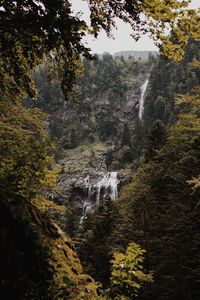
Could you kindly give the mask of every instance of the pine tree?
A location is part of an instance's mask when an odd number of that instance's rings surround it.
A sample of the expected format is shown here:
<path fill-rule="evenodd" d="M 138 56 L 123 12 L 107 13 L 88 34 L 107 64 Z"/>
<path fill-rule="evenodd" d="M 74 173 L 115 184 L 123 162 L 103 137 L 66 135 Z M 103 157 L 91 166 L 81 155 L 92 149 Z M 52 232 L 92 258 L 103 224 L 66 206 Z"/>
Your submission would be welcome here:
<path fill-rule="evenodd" d="M 156 120 L 153 124 L 149 135 L 148 137 L 146 154 L 145 156 L 146 160 L 152 159 L 156 154 L 163 146 L 165 143 L 167 139 L 168 132 L 167 128 L 160 120 Z"/>
<path fill-rule="evenodd" d="M 89 215 L 84 222 L 82 230 L 80 232 L 80 237 L 77 241 L 78 252 L 84 267 L 88 274 L 94 277 L 94 278 L 105 286 L 107 286 L 109 281 L 112 253 L 114 250 L 113 246 L 115 242 L 112 240 L 111 233 L 114 229 L 117 223 L 118 214 L 115 203 L 109 197 L 105 197 L 103 201 L 96 210 L 94 214 Z"/>

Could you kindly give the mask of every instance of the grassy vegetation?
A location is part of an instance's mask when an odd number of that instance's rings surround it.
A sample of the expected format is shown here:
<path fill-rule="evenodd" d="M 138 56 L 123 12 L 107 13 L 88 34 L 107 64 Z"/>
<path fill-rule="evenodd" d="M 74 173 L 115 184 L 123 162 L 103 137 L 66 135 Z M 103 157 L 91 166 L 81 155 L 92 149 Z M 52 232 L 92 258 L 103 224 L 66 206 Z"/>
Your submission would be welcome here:
<path fill-rule="evenodd" d="M 98 141 L 97 141 L 92 144 L 86 143 L 81 145 L 76 148 L 72 149 L 63 150 L 63 156 L 64 158 L 54 165 L 54 171 L 58 172 L 59 173 L 69 173 L 73 172 L 74 173 L 79 172 L 89 167 L 95 167 L 95 163 L 98 156 L 102 154 L 106 149 L 106 147 L 105 143 Z"/>

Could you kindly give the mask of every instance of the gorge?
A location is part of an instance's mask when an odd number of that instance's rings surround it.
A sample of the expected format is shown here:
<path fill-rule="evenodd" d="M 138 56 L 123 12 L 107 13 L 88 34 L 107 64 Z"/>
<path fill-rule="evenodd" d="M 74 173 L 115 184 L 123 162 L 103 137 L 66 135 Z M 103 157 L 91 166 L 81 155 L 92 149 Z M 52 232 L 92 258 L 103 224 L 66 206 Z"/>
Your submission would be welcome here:
<path fill-rule="evenodd" d="M 113 58 L 110 54 L 105 54 L 100 60 L 96 55 L 96 61 L 84 61 L 85 68 L 85 72 L 76 85 L 79 90 L 75 106 L 73 103 L 60 102 L 60 107 L 54 107 L 55 100 L 52 98 L 50 106 L 46 104 L 42 101 L 46 97 L 47 87 L 49 92 L 53 87 L 48 86 L 43 68 L 39 69 L 35 76 L 36 83 L 41 85 L 40 89 L 43 93 L 39 95 L 38 102 L 39 107 L 50 112 L 49 121 L 49 126 L 51 134 L 57 137 L 61 146 L 59 156 L 57 160 L 56 167 L 59 173 L 55 198 L 59 198 L 61 203 L 69 203 L 77 209 L 77 219 L 83 220 L 88 213 L 94 211 L 96 206 L 102 201 L 103 196 L 107 194 L 111 199 L 115 199 L 123 186 L 131 180 L 134 161 L 139 154 L 143 143 L 139 138 L 139 124 L 144 105 L 145 94 L 147 87 L 152 66 L 157 61 L 152 56 L 150 60 L 138 61 L 131 57 L 126 60 L 122 57 Z M 55 93 L 52 89 L 51 94 Z M 41 88 L 45 85 L 45 89 Z"/>
<path fill-rule="evenodd" d="M 172 280 L 168 279 L 172 287 L 174 278 L 178 279 L 178 271 L 174 270 L 171 262 L 175 259 L 180 271 L 185 264 L 182 259 L 182 267 L 178 263 L 180 258 L 178 250 L 169 245 L 170 250 L 165 247 L 165 237 L 184 248 L 186 246 L 168 231 L 169 227 L 176 231 L 177 236 L 181 238 L 185 233 L 176 228 L 177 221 L 185 224 L 187 217 L 183 211 L 186 207 L 193 217 L 197 212 L 187 203 L 181 201 L 183 193 L 188 193 L 188 198 L 197 201 L 198 192 L 189 196 L 190 186 L 185 187 L 184 179 L 180 184 L 182 188 L 182 193 L 176 184 L 176 180 L 169 179 L 181 170 L 177 171 L 175 160 L 181 169 L 185 162 L 181 153 L 185 151 L 184 157 L 188 157 L 187 150 L 183 150 L 179 144 L 174 145 L 169 139 L 165 148 L 168 126 L 176 120 L 176 114 L 175 99 L 177 91 L 182 92 L 188 85 L 188 77 L 187 72 L 191 72 L 186 62 L 190 58 L 186 57 L 182 64 L 177 66 L 161 58 L 149 65 L 144 74 L 139 74 L 128 78 L 126 88 L 120 96 L 120 105 L 118 105 L 118 91 L 109 98 L 107 93 L 97 92 L 97 97 L 93 99 L 93 107 L 87 116 L 94 118 L 98 109 L 96 122 L 92 133 L 95 138 L 92 142 L 87 143 L 74 149 L 65 149 L 66 153 L 75 150 L 75 157 L 85 163 L 81 167 L 76 165 L 76 178 L 72 184 L 70 203 L 73 203 L 80 208 L 72 211 L 68 233 L 73 237 L 79 255 L 86 271 L 106 287 L 109 281 L 111 255 L 114 251 L 127 246 L 127 241 L 137 241 L 149 254 L 148 260 L 156 267 L 155 285 L 162 295 L 162 290 L 165 286 L 165 274 L 161 274 L 164 266 L 167 274 L 170 265 L 173 271 Z M 182 289 L 188 289 L 181 284 L 167 291 L 167 300 L 176 299 L 176 294 L 182 295 Z M 140 294 L 141 299 L 150 299 L 155 292 L 149 288 Z M 196 163 L 185 176 L 189 178 L 198 174 L 198 168 Z M 119 200 L 112 201 L 104 195 L 106 191 L 110 194 L 120 195 Z M 117 189 L 109 187 L 110 179 L 118 179 L 114 185 Z M 193 71 L 193 84 L 199 80 L 199 75 Z M 102 101 L 102 97 L 105 97 L 104 106 L 99 105 L 95 106 L 95 101 Z M 108 104 L 113 108 L 109 110 L 109 123 L 107 118 Z M 157 246 L 157 237 L 162 245 L 162 249 Z M 179 213 L 179 207 L 183 208 L 181 217 Z M 160 255 L 166 255 L 164 260 L 160 260 Z M 182 75 L 181 83 L 177 73 Z M 176 192 L 170 199 L 172 191 Z M 163 208 L 168 214 L 167 219 Z M 197 46 L 196 53 L 200 54 Z M 75 166 L 74 159 L 72 159 L 73 166 Z M 192 296 L 195 300 L 197 294 Z M 175 197 L 177 202 L 172 202 Z M 70 226 L 77 223 L 80 225 Z M 169 195 L 163 191 L 168 191 Z M 172 253 L 176 253 L 174 257 Z"/>
<path fill-rule="evenodd" d="M 38 137 L 37 125 L 33 122 L 35 138 L 30 140 L 31 148 L 24 146 L 20 150 L 20 161 L 26 159 L 28 164 L 32 166 L 37 163 L 44 163 L 46 178 L 43 182 L 42 195 L 28 204 L 23 195 L 14 197 L 10 195 L 7 202 L 5 195 L 9 195 L 5 190 L 2 196 L 2 221 L 4 215 L 18 223 L 6 230 L 14 236 L 24 228 L 29 232 L 23 231 L 24 242 L 19 244 L 14 240 L 14 246 L 10 245 L 10 240 L 6 241 L 2 257 L 6 256 L 6 247 L 17 250 L 17 257 L 13 260 L 2 260 L 2 266 L 6 269 L 11 263 L 17 275 L 19 271 L 18 264 L 22 265 L 22 272 L 26 273 L 25 279 L 31 277 L 25 265 L 21 260 L 21 253 L 27 253 L 26 259 L 31 263 L 31 249 L 38 249 L 37 240 L 42 244 L 34 256 L 38 261 L 34 270 L 35 274 L 39 268 L 43 279 L 43 270 L 39 265 L 44 265 L 51 272 L 45 275 L 48 279 L 56 272 L 54 287 L 59 287 L 60 293 L 65 296 L 66 289 L 76 300 L 76 291 L 87 292 L 89 283 L 90 294 L 96 287 L 93 278 L 102 284 L 105 291 L 109 285 L 112 269 L 113 253 L 127 249 L 129 243 L 136 243 L 146 251 L 145 270 L 155 273 L 153 286 L 144 287 L 140 292 L 140 299 L 155 299 L 157 291 L 162 295 L 168 270 L 172 270 L 172 277 L 168 279 L 169 285 L 174 288 L 167 289 L 167 300 L 176 299 L 176 294 L 182 295 L 182 290 L 188 291 L 187 287 L 179 276 L 180 272 L 184 273 L 182 268 L 190 266 L 190 257 L 198 258 L 196 250 L 198 246 L 198 238 L 192 239 L 193 247 L 188 239 L 183 245 L 182 241 L 187 237 L 185 230 L 193 237 L 194 227 L 198 222 L 198 207 L 199 191 L 188 184 L 197 181 L 199 169 L 199 131 L 197 126 L 199 119 L 196 115 L 197 108 L 193 109 L 186 123 L 183 114 L 177 122 L 179 111 L 175 103 L 177 94 L 189 92 L 190 88 L 199 82 L 199 72 L 189 67 L 193 56 L 187 56 L 181 64 L 170 63 L 162 57 L 145 61 L 136 61 L 132 58 L 125 59 L 122 57 L 114 58 L 106 53 L 100 60 L 97 56 L 95 61 L 83 60 L 84 68 L 83 76 L 77 80 L 76 91 L 76 101 L 66 101 L 58 84 L 50 83 L 44 66 L 40 66 L 34 76 L 37 87 L 39 91 L 37 100 L 29 98 L 24 99 L 22 111 L 23 127 L 17 136 L 15 127 L 8 143 L 10 146 L 15 140 L 17 145 L 26 143 L 27 134 L 27 120 L 30 116 L 27 111 L 38 112 L 38 108 L 48 114 L 44 132 L 48 129 L 48 133 L 54 141 L 54 160 L 47 157 L 53 150 L 46 147 L 48 169 L 44 160 L 44 147 L 39 148 L 38 154 L 41 158 L 39 162 L 35 160 L 35 151 L 29 151 L 45 140 L 44 136 Z M 35 180 L 38 187 L 37 173 L 24 169 L 22 164 L 18 164 L 14 178 L 18 178 L 23 194 L 27 187 L 27 179 Z M 43 292 L 45 300 L 46 287 L 42 285 L 36 292 L 30 281 L 30 293 L 35 294 L 36 300 Z M 69 270 L 67 280 L 71 283 L 63 285 L 59 276 L 65 274 L 65 269 Z M 194 51 L 196 58 L 199 54 L 199 47 L 192 43 L 187 50 Z M 196 289 L 190 286 L 192 300 L 198 299 Z M 9 126 L 13 126 L 13 119 L 18 113 L 17 109 L 9 117 Z M 179 249 L 186 249 L 187 263 L 184 255 L 180 255 Z M 33 236 L 30 245 L 25 236 Z M 187 274 L 195 279 L 193 269 Z M 10 158 L 15 152 L 5 151 Z M 56 184 L 50 185 L 52 178 L 56 178 Z M 91 299 L 99 299 L 94 291 Z M 180 283 L 177 287 L 173 286 L 174 280 Z M 23 214 L 23 223 L 17 218 Z M 28 192 L 33 195 L 35 186 Z M 10 276 L 7 284 L 13 284 Z M 23 289 L 24 281 L 18 285 Z M 8 207 L 12 202 L 12 212 Z M 3 121 L 2 128 L 8 125 Z M 10 188 L 16 183 L 12 180 Z M 188 94 L 188 99 L 195 97 Z M 167 274 L 161 273 L 164 268 Z M 2 168 L 6 174 L 8 169 Z M 32 225 L 27 226 L 30 220 Z M 193 133 L 190 137 L 191 128 Z"/>
<path fill-rule="evenodd" d="M 0 300 L 162 300 L 200 300 L 200 232 L 200 42 L 199 9 L 193 8 L 193 0 L 118 1 L 108 0 L 101 1 L 95 0 L 82 1 L 60 0 L 55 1 L 37 0 L 1 1 L 0 9 L 1 25 L 0 78 L 0 229 Z M 102 30 L 108 37 L 123 32 L 114 56 L 106 52 L 99 55 L 91 53 L 89 37 L 99 46 L 97 39 L 101 39 Z M 144 51 L 122 51 L 140 44 L 130 42 L 125 49 L 123 24 L 129 27 L 131 36 L 136 41 L 145 34 L 151 37 L 159 49 L 159 54 L 142 45 Z M 109 51 L 109 43 L 104 43 L 103 50 Z"/>

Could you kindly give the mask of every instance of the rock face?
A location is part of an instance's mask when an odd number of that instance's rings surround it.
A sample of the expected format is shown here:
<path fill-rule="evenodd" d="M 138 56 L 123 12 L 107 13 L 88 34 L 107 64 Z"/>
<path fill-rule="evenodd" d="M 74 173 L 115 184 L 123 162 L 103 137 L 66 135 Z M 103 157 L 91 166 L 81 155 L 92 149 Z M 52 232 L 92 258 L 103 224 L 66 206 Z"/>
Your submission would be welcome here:
<path fill-rule="evenodd" d="M 134 131 L 139 112 L 141 94 L 144 94 L 141 88 L 148 77 L 150 72 L 152 63 L 147 61 L 145 62 L 136 62 L 129 60 L 111 59 L 109 57 L 102 60 L 98 60 L 94 63 L 88 61 L 85 65 L 85 72 L 82 79 L 78 80 L 76 105 L 72 100 L 67 102 L 59 98 L 59 105 L 53 102 L 50 112 L 49 125 L 50 132 L 57 138 L 64 149 L 73 149 L 86 142 L 92 143 L 98 140 L 105 142 L 111 142 L 118 145 L 122 142 L 124 131 L 124 127 L 128 128 L 130 136 L 134 137 Z M 45 107 L 46 111 L 50 108 Z"/>
<path fill-rule="evenodd" d="M 106 94 L 97 95 L 95 101 L 91 104 L 89 109 L 83 113 L 83 107 L 69 109 L 69 113 L 63 115 L 63 121 L 70 127 L 72 123 L 76 132 L 79 132 L 79 128 L 87 126 L 90 132 L 82 145 L 74 145 L 71 150 L 66 147 L 63 154 L 63 159 L 58 160 L 58 166 L 60 173 L 57 185 L 58 191 L 58 198 L 62 202 L 76 208 L 77 213 L 82 221 L 88 213 L 94 211 L 96 206 L 100 203 L 105 195 L 110 196 L 113 200 L 117 197 L 121 187 L 131 179 L 131 174 L 133 171 L 129 165 L 134 157 L 135 146 L 133 142 L 136 120 L 141 118 L 141 112 L 143 108 L 144 97 L 148 82 L 148 73 L 143 74 L 139 74 L 137 78 L 133 78 L 126 82 L 127 89 L 122 98 L 113 100 L 107 100 Z M 103 139 L 101 140 L 97 139 L 96 141 L 88 140 L 89 135 L 93 132 Z"/>
<path fill-rule="evenodd" d="M 63 203 L 76 209 L 77 218 L 77 222 L 82 222 L 89 212 L 93 212 L 103 199 L 105 196 L 109 196 L 113 200 L 117 198 L 119 192 L 122 186 L 132 178 L 131 170 L 108 170 L 105 161 L 106 161 L 107 153 L 109 146 L 104 144 L 93 144 L 78 147 L 75 149 L 65 151 L 66 158 L 60 161 L 61 174 L 60 174 L 57 185 L 57 198 Z"/>
<path fill-rule="evenodd" d="M 58 139 L 61 146 L 61 151 L 57 153 L 57 168 L 59 172 L 59 178 L 57 184 L 57 194 L 52 197 L 60 203 L 66 203 L 75 208 L 80 218 L 85 216 L 94 209 L 102 200 L 105 195 L 115 199 L 120 191 L 121 187 L 130 180 L 133 169 L 132 165 L 134 160 L 140 155 L 140 146 L 142 133 L 140 133 L 141 111 L 143 108 L 144 98 L 147 85 L 147 80 L 151 67 L 151 62 L 136 62 L 132 59 L 126 61 L 120 58 L 116 59 L 107 56 L 96 62 L 85 62 L 85 72 L 77 87 L 78 92 L 77 103 L 67 102 L 59 103 L 59 107 L 55 107 L 51 112 L 49 120 L 49 126 L 50 130 Z"/>
<path fill-rule="evenodd" d="M 88 99 L 87 107 L 84 101 L 77 104 L 77 106 L 73 106 L 69 103 L 56 112 L 54 119 L 57 123 L 61 117 L 60 123 L 62 123 L 64 128 L 62 135 L 61 141 L 65 149 L 73 149 L 83 142 L 87 141 L 87 142 L 91 143 L 98 139 L 104 142 L 115 140 L 122 141 L 124 126 L 126 123 L 131 136 L 133 133 L 139 113 L 141 99 L 141 95 L 144 95 L 146 87 L 146 81 L 149 75 L 148 70 L 147 73 L 141 74 L 134 78 L 130 78 L 124 81 L 126 89 L 116 94 L 108 90 L 102 91 L 96 96 L 94 100 Z M 143 101 L 144 97 L 142 97 Z"/>

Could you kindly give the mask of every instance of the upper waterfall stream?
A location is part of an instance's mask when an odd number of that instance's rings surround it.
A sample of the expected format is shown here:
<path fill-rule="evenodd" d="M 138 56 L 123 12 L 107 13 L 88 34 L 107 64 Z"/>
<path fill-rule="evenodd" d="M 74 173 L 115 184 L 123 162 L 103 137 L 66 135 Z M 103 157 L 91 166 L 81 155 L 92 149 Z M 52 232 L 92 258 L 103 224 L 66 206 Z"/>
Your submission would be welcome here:
<path fill-rule="evenodd" d="M 146 90 L 148 85 L 149 79 L 147 78 L 143 85 L 140 87 L 141 91 L 141 96 L 139 102 L 139 118 L 142 119 L 144 108 L 144 98 Z"/>

